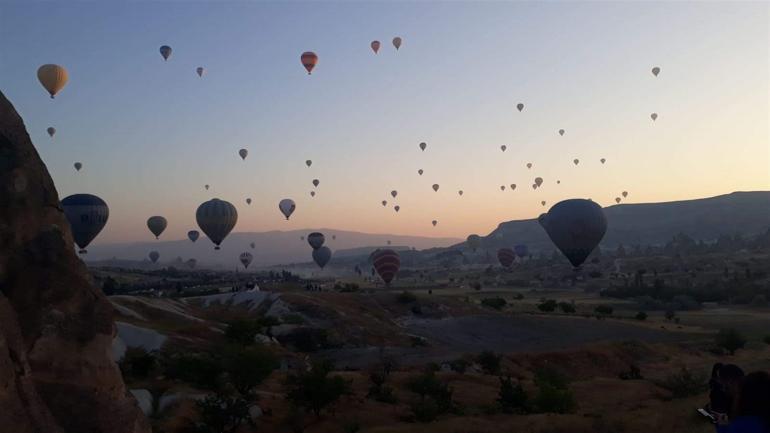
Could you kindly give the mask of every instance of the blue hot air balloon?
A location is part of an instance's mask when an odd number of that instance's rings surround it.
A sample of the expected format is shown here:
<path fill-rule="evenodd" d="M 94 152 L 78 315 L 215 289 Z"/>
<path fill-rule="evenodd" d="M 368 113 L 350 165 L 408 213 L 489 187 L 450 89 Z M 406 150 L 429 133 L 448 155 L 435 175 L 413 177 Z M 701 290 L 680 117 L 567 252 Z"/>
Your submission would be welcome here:
<path fill-rule="evenodd" d="M 322 246 L 312 251 L 312 255 L 313 259 L 318 266 L 323 269 L 330 260 L 332 256 L 332 251 L 328 247 Z"/>
<path fill-rule="evenodd" d="M 96 237 L 106 224 L 109 214 L 109 210 L 107 204 L 100 198 L 96 196 L 88 194 L 76 194 L 64 198 L 61 202 L 62 207 L 71 227 L 72 234 L 76 244 L 80 247 L 80 254 L 86 253 L 86 248 L 92 240 Z"/>

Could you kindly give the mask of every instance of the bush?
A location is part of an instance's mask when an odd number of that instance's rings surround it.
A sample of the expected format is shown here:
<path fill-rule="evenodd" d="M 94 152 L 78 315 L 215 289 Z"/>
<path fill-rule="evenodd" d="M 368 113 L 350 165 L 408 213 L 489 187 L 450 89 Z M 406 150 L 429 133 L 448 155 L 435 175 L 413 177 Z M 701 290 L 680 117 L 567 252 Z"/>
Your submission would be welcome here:
<path fill-rule="evenodd" d="M 298 328 L 281 337 L 278 337 L 282 343 L 292 345 L 298 351 L 308 353 L 331 347 L 331 345 L 328 339 L 328 334 L 327 330 L 320 328 Z"/>
<path fill-rule="evenodd" d="M 631 364 L 628 371 L 619 373 L 619 379 L 624 380 L 639 380 L 643 379 L 640 368 L 633 364 Z"/>
<path fill-rule="evenodd" d="M 229 342 L 245 345 L 254 344 L 256 335 L 260 332 L 262 327 L 260 323 L 256 320 L 240 319 L 242 320 L 236 320 L 229 323 L 225 331 L 225 337 Z"/>
<path fill-rule="evenodd" d="M 422 399 L 410 405 L 410 409 L 415 420 L 415 421 L 425 423 L 434 421 L 441 413 L 436 402 L 431 399 Z"/>
<path fill-rule="evenodd" d="M 418 421 L 425 422 L 431 421 L 441 414 L 451 411 L 454 406 L 452 399 L 453 390 L 445 383 L 436 378 L 434 371 L 429 370 L 421 374 L 413 377 L 408 380 L 406 384 L 407 389 L 420 396 L 420 402 L 412 406 L 412 410 L 413 414 Z"/>
<path fill-rule="evenodd" d="M 524 295 L 521 293 L 517 293 L 513 295 L 513 299 L 516 300 L 520 300 L 524 299 Z"/>
<path fill-rule="evenodd" d="M 559 302 L 558 305 L 559 309 L 564 313 L 575 313 L 576 311 L 575 305 L 571 303 L 565 302 Z"/>
<path fill-rule="evenodd" d="M 316 416 L 320 416 L 322 411 L 335 403 L 343 396 L 351 393 L 351 383 L 338 376 L 328 376 L 333 367 L 327 363 L 317 363 L 308 371 L 288 376 L 286 382 L 288 390 L 286 394 L 287 399 L 295 405 L 312 411 Z"/>
<path fill-rule="evenodd" d="M 646 320 L 648 316 L 646 312 L 640 311 L 635 315 L 635 319 L 641 321 L 642 321 Z"/>
<path fill-rule="evenodd" d="M 564 374 L 554 368 L 542 367 L 535 370 L 535 384 L 540 387 L 543 386 L 550 386 L 559 389 L 566 389 L 570 383 L 570 379 Z"/>
<path fill-rule="evenodd" d="M 196 403 L 201 422 L 196 423 L 195 431 L 202 433 L 235 433 L 244 422 L 251 423 L 251 419 L 249 415 L 249 402 L 241 397 L 232 397 L 220 394 L 214 394 Z"/>
<path fill-rule="evenodd" d="M 545 413 L 557 413 L 562 414 L 574 412 L 576 406 L 574 395 L 570 389 L 559 389 L 552 386 L 545 385 L 539 387 L 538 391 L 534 399 L 534 405 L 538 412 Z"/>
<path fill-rule="evenodd" d="M 516 413 L 526 413 L 527 395 L 520 383 L 514 383 L 509 375 L 508 377 L 504 379 L 500 376 L 500 387 L 498 395 L 497 402 L 502 412 L 507 414 Z"/>
<path fill-rule="evenodd" d="M 212 390 L 218 387 L 220 377 L 224 372 L 219 362 L 207 353 L 179 353 L 169 355 L 163 360 L 165 375 L 169 378 L 183 381 L 204 389 L 208 389 Z"/>
<path fill-rule="evenodd" d="M 725 350 L 731 355 L 734 355 L 735 351 L 744 347 L 746 343 L 746 340 L 738 330 L 734 329 L 722 329 L 716 334 L 715 341 L 716 346 Z"/>
<path fill-rule="evenodd" d="M 603 316 L 607 316 L 612 315 L 613 311 L 613 307 L 603 304 L 602 305 L 598 305 L 594 310 L 596 314 Z"/>
<path fill-rule="evenodd" d="M 417 298 L 413 293 L 405 291 L 402 291 L 397 297 L 397 302 L 401 303 L 402 304 L 408 304 L 416 301 L 418 299 Z"/>
<path fill-rule="evenodd" d="M 697 395 L 706 390 L 707 384 L 705 375 L 699 374 L 695 374 L 686 367 L 682 367 L 679 372 L 673 373 L 665 378 L 660 384 L 664 388 L 671 391 L 673 398 L 682 398 Z"/>
<path fill-rule="evenodd" d="M 452 371 L 463 374 L 467 369 L 470 363 L 467 359 L 459 358 L 449 362 L 449 364 Z M 770 342 L 767 343 L 770 344 Z"/>
<path fill-rule="evenodd" d="M 502 356 L 491 351 L 483 351 L 478 355 L 476 360 L 480 365 L 482 369 L 485 374 L 499 374 L 500 370 L 500 365 Z"/>
<path fill-rule="evenodd" d="M 227 348 L 224 352 L 222 362 L 223 368 L 227 376 L 229 383 L 244 397 L 252 396 L 252 392 L 254 388 L 265 380 L 272 372 L 277 367 L 278 363 L 274 355 L 261 347 L 256 346 L 247 348 L 237 347 L 233 347 Z"/>
<path fill-rule="evenodd" d="M 500 310 L 507 305 L 506 299 L 499 297 L 494 298 L 486 298 L 482 299 L 481 304 L 488 307 L 498 310 Z"/>
<path fill-rule="evenodd" d="M 556 309 L 557 305 L 557 301 L 552 299 L 548 299 L 550 300 L 542 300 L 542 302 L 541 303 L 537 305 L 537 307 L 540 311 L 547 312 L 552 312 Z"/>
<path fill-rule="evenodd" d="M 124 377 L 129 377 L 139 379 L 148 377 L 153 370 L 157 367 L 158 363 L 156 357 L 145 349 L 140 347 L 128 347 L 123 358 L 119 364 L 120 369 Z"/>

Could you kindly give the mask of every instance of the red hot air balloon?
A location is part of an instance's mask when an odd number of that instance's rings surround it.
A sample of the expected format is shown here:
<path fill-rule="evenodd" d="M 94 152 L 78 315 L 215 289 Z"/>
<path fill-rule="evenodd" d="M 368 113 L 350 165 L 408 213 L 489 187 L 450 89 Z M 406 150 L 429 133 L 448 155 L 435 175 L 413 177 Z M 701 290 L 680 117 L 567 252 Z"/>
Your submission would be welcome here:
<path fill-rule="evenodd" d="M 390 249 L 378 249 L 372 253 L 372 257 L 373 265 L 376 271 L 385 283 L 388 286 L 397 273 L 400 267 L 400 259 L 398 253 Z"/>
<path fill-rule="evenodd" d="M 308 72 L 308 76 L 311 74 L 318 61 L 318 56 L 314 52 L 308 51 L 301 54 L 301 62 L 302 64 Z"/>
<path fill-rule="evenodd" d="M 509 248 L 500 248 L 497 253 L 498 259 L 501 265 L 507 268 L 511 267 L 514 261 L 516 256 L 513 250 Z"/>

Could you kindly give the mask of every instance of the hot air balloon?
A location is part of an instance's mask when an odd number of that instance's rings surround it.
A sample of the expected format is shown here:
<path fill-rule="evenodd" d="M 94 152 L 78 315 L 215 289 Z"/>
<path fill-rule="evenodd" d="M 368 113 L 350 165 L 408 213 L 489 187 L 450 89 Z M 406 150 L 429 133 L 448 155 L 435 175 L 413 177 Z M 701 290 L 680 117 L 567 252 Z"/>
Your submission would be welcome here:
<path fill-rule="evenodd" d="M 425 142 L 421 142 L 420 144 L 419 142 L 419 146 L 422 151 L 424 151 L 426 149 L 427 145 Z"/>
<path fill-rule="evenodd" d="M 318 61 L 318 56 L 313 52 L 307 51 L 309 52 L 304 52 L 301 56 L 301 62 L 302 64 L 308 72 L 308 76 L 311 74 Z"/>
<path fill-rule="evenodd" d="M 375 54 L 377 54 L 380 47 L 380 42 L 377 40 L 373 40 L 370 45 Z"/>
<path fill-rule="evenodd" d="M 623 191 L 622 194 L 623 197 L 626 198 L 628 194 L 628 192 L 627 191 Z"/>
<path fill-rule="evenodd" d="M 391 245 L 391 241 L 389 240 L 387 240 L 387 245 Z"/>
<path fill-rule="evenodd" d="M 192 242 L 196 242 L 199 237 L 200 233 L 196 230 L 192 230 L 187 232 L 188 237 Z"/>
<path fill-rule="evenodd" d="M 107 204 L 100 198 L 96 196 L 88 194 L 76 194 L 66 197 L 61 201 L 61 205 L 66 217 L 69 222 L 74 240 L 80 249 L 79 253 L 83 254 L 87 253 L 86 248 L 105 226 L 109 216 L 109 210 Z"/>
<path fill-rule="evenodd" d="M 244 268 L 248 268 L 249 264 L 252 262 L 253 258 L 252 254 L 248 252 L 244 252 L 239 255 L 239 259 L 242 264 L 243 264 Z"/>
<path fill-rule="evenodd" d="M 313 179 L 312 184 L 313 184 L 315 188 L 316 187 L 320 184 L 320 181 L 317 179 Z"/>
<path fill-rule="evenodd" d="M 534 189 L 535 191 L 538 187 L 538 185 L 536 184 L 532 184 L 533 191 Z"/>
<path fill-rule="evenodd" d="M 557 180 L 556 183 L 559 184 L 560 184 L 560 180 Z"/>
<path fill-rule="evenodd" d="M 603 165 L 606 161 L 606 160 L 605 158 L 601 158 L 600 161 Z"/>
<path fill-rule="evenodd" d="M 73 165 L 76 170 L 76 171 L 80 171 L 83 165 L 83 164 L 79 162 L 75 162 Z"/>
<path fill-rule="evenodd" d="M 656 121 L 657 117 L 658 119 L 658 114 L 656 113 L 652 113 L 650 116 L 653 121 Z"/>
<path fill-rule="evenodd" d="M 322 269 L 326 266 L 330 260 L 332 256 L 332 252 L 327 246 L 322 246 L 312 251 L 312 257 L 315 263 Z"/>
<path fill-rule="evenodd" d="M 502 152 L 505 152 L 507 148 L 507 146 L 505 145 L 501 145 L 500 148 Z"/>
<path fill-rule="evenodd" d="M 203 186 L 205 187 L 204 188 L 207 190 L 209 190 L 210 186 L 207 184 Z"/>
<path fill-rule="evenodd" d="M 248 150 L 246 149 L 240 149 L 238 153 L 239 153 L 240 157 L 244 160 L 245 160 L 248 154 Z"/>
<path fill-rule="evenodd" d="M 563 136 L 565 132 L 565 130 L 563 129 L 559 129 L 558 134 L 559 132 L 560 136 Z"/>
<path fill-rule="evenodd" d="M 512 191 L 516 189 L 516 184 L 512 184 L 511 183 L 510 188 Z"/>
<path fill-rule="evenodd" d="M 432 186 L 432 190 L 433 188 L 434 192 L 437 192 L 439 189 L 439 184 L 433 184 Z"/>
<path fill-rule="evenodd" d="M 657 67 L 653 67 L 651 71 L 654 76 L 657 77 L 659 75 L 660 71 L 660 67 L 655 66 Z"/>
<path fill-rule="evenodd" d="M 289 220 L 289 218 L 296 208 L 295 202 L 290 199 L 284 199 L 279 202 L 279 209 L 281 213 L 285 216 L 286 220 Z"/>
<path fill-rule="evenodd" d="M 505 185 L 501 185 L 500 188 L 501 191 L 504 191 L 505 189 Z"/>
<path fill-rule="evenodd" d="M 381 206 L 385 206 L 387 205 L 387 201 L 386 200 L 382 200 L 381 204 L 383 205 Z"/>
<path fill-rule="evenodd" d="M 197 263 L 197 260 L 193 258 L 186 260 L 186 263 L 190 269 L 196 268 L 195 267 Z"/>
<path fill-rule="evenodd" d="M 255 249 L 255 244 L 256 243 L 252 242 L 250 244 L 251 249 Z"/>
<path fill-rule="evenodd" d="M 524 104 L 522 103 L 518 103 L 516 107 L 517 107 L 518 111 L 522 112 L 522 111 L 524 108 Z"/>
<path fill-rule="evenodd" d="M 532 163 L 527 163 L 526 166 L 528 169 L 531 169 L 532 165 Z"/>
<path fill-rule="evenodd" d="M 318 249 L 318 248 L 322 247 L 325 241 L 325 237 L 322 233 L 318 232 L 311 232 L 307 237 L 308 242 L 310 246 L 314 249 Z"/>
<path fill-rule="evenodd" d="M 386 285 L 389 285 L 397 273 L 400 267 L 400 257 L 396 251 L 389 249 L 378 249 L 372 253 L 371 257 L 374 268 Z M 391 244 L 389 240 L 387 244 Z"/>
<path fill-rule="evenodd" d="M 577 159 L 573 159 L 573 163 L 576 165 L 580 164 L 579 163 L 579 159 L 575 158 Z"/>
<path fill-rule="evenodd" d="M 312 160 L 306 160 L 305 162 L 308 168 L 309 167 L 312 165 Z"/>
<path fill-rule="evenodd" d="M 53 64 L 44 64 L 37 69 L 37 76 L 42 86 L 47 90 L 50 96 L 52 100 L 58 92 L 61 91 L 68 81 L 68 74 L 65 68 L 61 66 Z"/>
<path fill-rule="evenodd" d="M 249 205 L 252 203 L 252 199 L 250 198 L 246 198 L 246 202 L 248 206 Z"/>
<path fill-rule="evenodd" d="M 535 181 L 535 183 L 538 187 L 542 185 L 543 181 L 544 180 L 540 177 L 536 177 L 534 181 Z"/>
<path fill-rule="evenodd" d="M 458 193 L 461 197 L 463 194 L 463 190 L 459 190 Z"/>
<path fill-rule="evenodd" d="M 153 263 L 157 263 L 158 259 L 159 259 L 160 255 L 157 251 L 151 251 L 148 256 L 152 262 Z"/>
<path fill-rule="evenodd" d="M 418 174 L 421 175 L 423 174 L 423 169 L 418 169 Z"/>
<path fill-rule="evenodd" d="M 621 200 L 621 198 L 620 197 L 616 197 L 615 200 L 615 202 L 619 204 Z"/>
<path fill-rule="evenodd" d="M 475 234 L 472 234 L 468 236 L 466 240 L 466 244 L 474 251 L 480 246 L 481 242 L 481 238 L 480 236 Z"/>
<path fill-rule="evenodd" d="M 394 208 L 395 212 L 399 212 L 400 208 L 400 207 L 401 206 L 398 205 L 394 206 Z"/>
<path fill-rule="evenodd" d="M 393 46 L 394 46 L 398 51 L 402 43 L 402 38 L 398 37 L 394 37 L 392 41 Z"/>
<path fill-rule="evenodd" d="M 315 197 L 316 193 L 315 191 L 310 191 L 310 195 L 311 197 Z"/>
<path fill-rule="evenodd" d="M 172 49 L 170 46 L 164 45 L 159 48 L 160 53 L 166 62 L 168 58 L 169 58 L 172 53 Z"/>
<path fill-rule="evenodd" d="M 197 69 L 196 67 L 196 72 L 201 78 L 204 75 L 205 71 L 206 70 L 202 67 L 198 67 Z"/>
<path fill-rule="evenodd" d="M 541 205 L 544 206 L 546 205 L 546 201 L 541 201 Z"/>
<path fill-rule="evenodd" d="M 565 255 L 576 269 L 580 266 L 599 243 L 605 234 L 607 226 L 607 221 L 603 211 L 600 206 L 590 200 L 578 199 L 569 199 L 556 204 L 546 214 L 542 214 L 538 219 L 539 222 L 558 249 Z"/>
<path fill-rule="evenodd" d="M 53 127 L 49 127 L 47 128 L 47 132 L 51 138 L 52 137 L 55 135 L 56 131 L 57 130 Z"/>
<path fill-rule="evenodd" d="M 518 244 L 514 246 L 514 251 L 519 258 L 523 258 L 528 255 L 528 249 L 527 245 L 523 244 Z"/>
<path fill-rule="evenodd" d="M 151 232 L 155 235 L 156 239 L 159 239 L 160 234 L 166 229 L 167 225 L 167 221 L 164 217 L 160 216 L 151 216 L 147 221 L 147 226 Z"/>
<path fill-rule="evenodd" d="M 221 243 L 236 225 L 238 216 L 235 206 L 228 202 L 217 198 L 214 198 L 201 204 L 196 211 L 196 219 L 197 223 L 201 229 L 215 245 L 215 250 L 219 250 Z"/>
<path fill-rule="evenodd" d="M 438 221 L 436 220 L 432 220 L 432 225 L 435 227 L 437 225 Z"/>
<path fill-rule="evenodd" d="M 497 251 L 497 256 L 499 261 L 501 265 L 507 268 L 510 268 L 514 261 L 516 257 L 514 251 L 509 248 L 502 248 Z"/>
<path fill-rule="evenodd" d="M 396 197 L 398 193 L 396 190 L 392 190 L 394 191 L 391 191 L 391 195 L 393 198 L 397 198 Z"/>

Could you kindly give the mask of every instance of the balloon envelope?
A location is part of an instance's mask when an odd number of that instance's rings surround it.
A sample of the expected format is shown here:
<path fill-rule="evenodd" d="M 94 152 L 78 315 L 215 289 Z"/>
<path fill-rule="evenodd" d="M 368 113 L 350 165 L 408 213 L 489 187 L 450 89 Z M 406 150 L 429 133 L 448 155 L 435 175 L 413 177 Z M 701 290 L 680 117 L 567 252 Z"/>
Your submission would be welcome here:
<path fill-rule="evenodd" d="M 386 284 L 390 284 L 400 268 L 400 257 L 396 251 L 389 249 L 378 249 L 372 253 L 371 257 L 372 259 L 374 268 L 379 275 Z"/>
<path fill-rule="evenodd" d="M 393 46 L 398 50 L 400 47 L 402 43 L 402 38 L 398 37 L 394 37 L 392 41 Z"/>
<path fill-rule="evenodd" d="M 318 248 L 322 247 L 325 241 L 325 237 L 322 233 L 318 232 L 311 232 L 307 237 L 308 242 L 310 246 L 314 249 L 318 249 Z"/>
<path fill-rule="evenodd" d="M 314 52 L 306 51 L 301 56 L 301 62 L 307 71 L 309 76 L 311 74 L 318 61 L 318 56 Z"/>
<path fill-rule="evenodd" d="M 158 259 L 159 259 L 160 255 L 157 251 L 152 251 L 149 253 L 149 257 L 152 262 L 153 263 L 157 263 Z"/>
<path fill-rule="evenodd" d="M 75 162 L 73 165 L 76 170 L 79 171 L 80 171 L 83 165 L 79 162 Z"/>
<path fill-rule="evenodd" d="M 507 148 L 507 146 L 505 145 L 501 145 L 500 147 L 501 151 L 505 152 Z"/>
<path fill-rule="evenodd" d="M 659 75 L 660 71 L 660 67 L 659 67 L 655 66 L 657 67 L 653 67 L 651 71 L 653 74 L 653 75 L 657 77 Z"/>
<path fill-rule="evenodd" d="M 312 164 L 312 160 L 306 160 L 305 162 L 308 167 L 310 167 Z"/>
<path fill-rule="evenodd" d="M 288 220 L 291 215 L 295 210 L 296 206 L 295 202 L 291 199 L 284 199 L 279 202 L 279 209 L 284 216 Z"/>
<path fill-rule="evenodd" d="M 201 78 L 204 75 L 205 71 L 206 70 L 202 67 L 198 67 L 196 70 L 196 72 Z"/>
<path fill-rule="evenodd" d="M 200 233 L 196 230 L 192 230 L 187 232 L 188 237 L 192 242 L 196 242 L 200 235 Z"/>
<path fill-rule="evenodd" d="M 167 61 L 167 60 L 170 56 L 172 53 L 172 49 L 170 46 L 164 45 L 159 48 L 159 51 L 163 58 Z"/>
<path fill-rule="evenodd" d="M 439 189 L 439 185 L 437 184 L 433 184 L 432 187 L 433 190 L 437 192 Z"/>
<path fill-rule="evenodd" d="M 316 188 L 320 183 L 319 179 L 313 179 L 312 183 Z"/>
<path fill-rule="evenodd" d="M 47 132 L 51 138 L 52 137 L 55 135 L 56 131 L 57 130 L 53 127 L 49 127 L 47 128 Z"/>
<path fill-rule="evenodd" d="M 426 149 L 427 145 L 425 142 L 421 142 L 419 145 L 420 148 L 423 152 Z"/>
<path fill-rule="evenodd" d="M 158 239 L 160 235 L 166 229 L 167 225 L 167 221 L 164 217 L 160 216 L 151 216 L 147 221 L 147 226 L 151 232 L 155 235 L 156 239 Z"/>
<path fill-rule="evenodd" d="M 246 149 L 240 149 L 239 152 L 240 157 L 244 160 L 245 160 L 248 154 L 248 150 Z"/>
<path fill-rule="evenodd" d="M 392 190 L 394 191 L 391 191 L 391 195 L 394 199 L 397 195 L 399 193 L 395 190 Z"/>
<path fill-rule="evenodd" d="M 249 264 L 252 262 L 253 258 L 252 254 L 248 252 L 244 252 L 239 255 L 239 259 L 245 268 L 248 268 Z"/>
<path fill-rule="evenodd" d="M 539 222 L 558 249 L 567 257 L 574 267 L 579 267 L 599 243 L 605 234 L 607 227 L 607 220 L 601 207 L 593 201 L 582 199 L 569 199 L 555 204 L 548 212 L 539 217 Z"/>
<path fill-rule="evenodd" d="M 312 251 L 312 257 L 314 261 L 319 267 L 323 269 L 330 260 L 332 256 L 332 252 L 327 246 L 322 246 Z"/>
<path fill-rule="evenodd" d="M 563 129 L 561 129 L 557 132 L 562 136 L 563 136 L 565 132 L 565 130 Z"/>
<path fill-rule="evenodd" d="M 509 248 L 502 248 L 498 250 L 497 255 L 499 261 L 502 266 L 506 267 L 510 267 L 513 263 L 515 259 L 515 255 L 514 251 Z"/>
<path fill-rule="evenodd" d="M 401 206 L 398 205 L 394 206 L 394 208 L 395 212 L 399 212 L 400 208 L 400 207 Z"/>
<path fill-rule="evenodd" d="M 196 219 L 197 223 L 201 229 L 215 245 L 215 249 L 219 251 L 221 242 L 225 239 L 235 226 L 237 222 L 238 216 L 236 208 L 230 203 L 226 201 L 215 198 L 201 204 L 196 211 Z"/>
<path fill-rule="evenodd" d="M 68 81 L 68 74 L 65 68 L 61 66 L 53 64 L 46 64 L 39 67 L 37 71 L 37 76 L 41 84 L 48 92 L 52 100 L 58 92 L 61 91 Z"/>
<path fill-rule="evenodd" d="M 70 224 L 73 237 L 75 242 L 80 248 L 80 254 L 86 253 L 86 248 L 105 226 L 109 216 L 109 210 L 107 204 L 100 198 L 96 196 L 88 194 L 75 194 L 64 198 L 61 202 L 65 215 Z"/>
<path fill-rule="evenodd" d="M 517 106 L 518 111 L 522 111 L 524 107 L 524 104 L 522 103 L 518 103 Z"/>
<path fill-rule="evenodd" d="M 376 40 L 373 40 L 370 45 L 375 54 L 377 54 L 380 47 L 380 42 Z"/>

